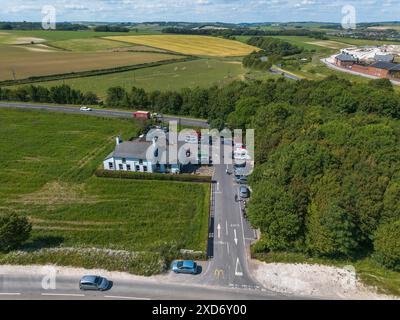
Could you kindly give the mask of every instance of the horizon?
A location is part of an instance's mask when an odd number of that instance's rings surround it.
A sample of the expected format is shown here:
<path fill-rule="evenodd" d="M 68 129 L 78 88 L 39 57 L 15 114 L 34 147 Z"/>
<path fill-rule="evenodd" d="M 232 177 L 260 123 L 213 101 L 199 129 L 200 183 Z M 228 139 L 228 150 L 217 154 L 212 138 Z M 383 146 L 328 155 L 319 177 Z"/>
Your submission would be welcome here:
<path fill-rule="evenodd" d="M 115 16 L 120 17 L 116 20 L 121 23 L 168 22 L 179 22 L 214 23 L 218 21 L 222 23 L 296 23 L 304 22 L 327 23 L 340 23 L 345 15 L 342 11 L 344 7 L 349 5 L 354 6 L 357 23 L 373 23 L 398 21 L 400 14 L 400 0 L 338 1 L 334 3 L 329 0 L 168 0 L 164 1 L 148 0 L 61 0 L 18 0 L 10 1 L 6 0 L 0 9 L 0 21 L 17 22 L 23 21 L 32 22 L 41 21 L 43 17 L 42 8 L 47 5 L 53 6 L 57 12 L 57 21 L 76 22 L 83 21 L 91 23 L 98 22 L 116 22 Z"/>

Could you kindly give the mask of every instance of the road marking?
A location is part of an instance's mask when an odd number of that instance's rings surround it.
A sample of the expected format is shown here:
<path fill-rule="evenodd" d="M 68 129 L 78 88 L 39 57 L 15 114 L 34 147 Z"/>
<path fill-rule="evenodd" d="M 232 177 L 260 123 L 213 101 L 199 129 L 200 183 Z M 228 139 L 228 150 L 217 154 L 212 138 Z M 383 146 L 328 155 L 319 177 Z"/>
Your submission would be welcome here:
<path fill-rule="evenodd" d="M 241 225 L 237 224 L 232 224 L 229 226 L 234 227 L 239 227 Z"/>
<path fill-rule="evenodd" d="M 235 276 L 243 276 L 243 273 L 242 268 L 240 264 L 239 258 L 237 258 L 235 270 Z"/>
<path fill-rule="evenodd" d="M 220 235 L 221 231 L 221 226 L 219 223 L 217 227 L 218 235 L 218 240 L 221 236 L 221 233 Z"/>
<path fill-rule="evenodd" d="M 118 299 L 122 299 L 139 300 L 150 300 L 150 298 L 138 297 L 121 296 L 104 296 L 105 298 Z"/>
<path fill-rule="evenodd" d="M 223 278 L 224 276 L 224 270 L 222 269 L 215 269 L 214 274 L 218 279 L 222 276 Z"/>
<path fill-rule="evenodd" d="M 238 243 L 237 234 L 236 233 L 236 229 L 234 229 L 234 239 L 236 246 Z"/>
<path fill-rule="evenodd" d="M 228 237 L 228 222 L 226 219 L 226 234 Z"/>
<path fill-rule="evenodd" d="M 83 297 L 86 295 L 82 294 L 75 294 L 53 293 L 41 293 L 42 296 L 70 296 L 79 297 Z"/>
<path fill-rule="evenodd" d="M 21 295 L 21 293 L 0 293 L 0 295 Z"/>
<path fill-rule="evenodd" d="M 229 256 L 230 249 L 229 251 L 229 242 L 226 242 L 227 248 L 227 252 Z"/>

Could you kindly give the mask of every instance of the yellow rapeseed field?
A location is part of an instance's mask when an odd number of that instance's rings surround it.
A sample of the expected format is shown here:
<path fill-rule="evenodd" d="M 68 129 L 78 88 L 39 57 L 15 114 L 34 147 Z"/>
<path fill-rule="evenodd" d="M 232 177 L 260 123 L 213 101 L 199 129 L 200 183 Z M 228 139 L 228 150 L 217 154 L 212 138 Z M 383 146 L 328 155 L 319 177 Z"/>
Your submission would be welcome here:
<path fill-rule="evenodd" d="M 145 35 L 143 36 L 120 36 L 106 37 L 114 40 L 153 47 L 180 53 L 189 55 L 204 56 L 230 57 L 235 56 L 243 56 L 260 49 L 240 42 L 214 37 L 190 35 Z"/>

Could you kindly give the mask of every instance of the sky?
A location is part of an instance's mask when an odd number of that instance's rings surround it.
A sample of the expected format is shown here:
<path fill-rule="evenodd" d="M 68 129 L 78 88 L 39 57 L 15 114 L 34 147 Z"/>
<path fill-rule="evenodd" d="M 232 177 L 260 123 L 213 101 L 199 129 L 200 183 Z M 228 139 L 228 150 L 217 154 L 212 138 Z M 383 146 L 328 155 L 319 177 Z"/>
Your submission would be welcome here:
<path fill-rule="evenodd" d="M 355 9 L 356 22 L 396 21 L 400 20 L 400 0 L 288 0 L 0 0 L 0 21 L 42 21 L 43 16 L 42 9 L 44 5 L 52 5 L 56 10 L 57 22 L 66 21 L 134 22 L 157 21 L 218 22 L 228 22 L 232 23 L 249 22 L 281 22 L 308 21 L 341 22 L 343 18 L 342 8 L 347 5 L 352 5 Z"/>

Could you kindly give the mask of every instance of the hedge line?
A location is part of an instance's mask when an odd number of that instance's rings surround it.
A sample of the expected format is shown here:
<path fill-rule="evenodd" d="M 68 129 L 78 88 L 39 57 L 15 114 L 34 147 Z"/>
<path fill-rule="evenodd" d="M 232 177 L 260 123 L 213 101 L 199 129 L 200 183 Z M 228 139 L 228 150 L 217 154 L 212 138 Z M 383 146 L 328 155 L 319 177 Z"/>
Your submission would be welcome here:
<path fill-rule="evenodd" d="M 212 177 L 208 176 L 200 176 L 188 174 L 181 174 L 177 175 L 173 174 L 153 173 L 132 172 L 122 171 L 113 171 L 101 169 L 97 169 L 95 172 L 95 176 L 103 178 L 114 178 L 127 179 L 150 180 L 155 180 L 174 181 L 187 182 L 210 183 L 212 182 Z"/>

